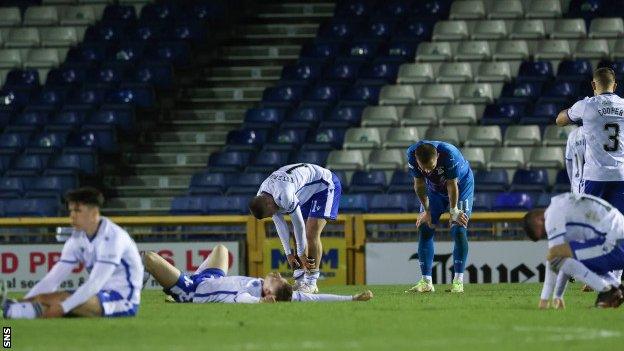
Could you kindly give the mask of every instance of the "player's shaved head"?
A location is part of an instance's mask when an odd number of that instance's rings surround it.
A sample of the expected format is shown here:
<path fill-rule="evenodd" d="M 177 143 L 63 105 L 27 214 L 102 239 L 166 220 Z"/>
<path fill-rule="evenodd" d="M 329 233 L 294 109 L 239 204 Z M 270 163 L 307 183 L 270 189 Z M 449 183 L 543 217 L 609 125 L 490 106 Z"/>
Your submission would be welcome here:
<path fill-rule="evenodd" d="M 538 241 L 546 236 L 544 221 L 544 217 L 545 209 L 539 208 L 541 209 L 534 209 L 528 212 L 524 217 L 523 222 L 523 226 L 526 233 L 529 238 L 533 241 Z"/>
<path fill-rule="evenodd" d="M 593 81 L 596 86 L 596 90 L 600 90 L 602 91 L 607 90 L 611 92 L 615 89 L 616 78 L 614 70 L 609 67 L 600 67 L 595 70 L 593 74 Z"/>
<path fill-rule="evenodd" d="M 261 219 L 273 216 L 277 210 L 277 206 L 272 197 L 268 194 L 264 193 L 254 197 L 249 201 L 248 205 L 249 209 L 253 216 L 257 219 Z"/>
<path fill-rule="evenodd" d="M 415 153 L 416 160 L 418 164 L 421 169 L 427 172 L 431 172 L 437 165 L 438 153 L 436 148 L 433 144 L 423 143 L 416 148 Z"/>

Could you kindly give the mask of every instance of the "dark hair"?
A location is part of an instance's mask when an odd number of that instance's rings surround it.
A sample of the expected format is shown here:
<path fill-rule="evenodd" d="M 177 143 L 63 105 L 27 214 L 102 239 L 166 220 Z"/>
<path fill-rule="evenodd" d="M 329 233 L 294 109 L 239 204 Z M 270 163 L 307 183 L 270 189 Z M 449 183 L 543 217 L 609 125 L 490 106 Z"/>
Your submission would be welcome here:
<path fill-rule="evenodd" d="M 615 73 L 613 69 L 609 67 L 601 67 L 594 70 L 593 74 L 593 78 L 600 86 L 604 88 L 608 87 L 616 82 L 616 78 Z"/>
<path fill-rule="evenodd" d="M 437 154 L 437 149 L 431 144 L 423 143 L 417 147 L 415 153 L 418 160 L 424 163 L 429 163 Z"/>
<path fill-rule="evenodd" d="M 99 208 L 103 207 L 104 201 L 104 197 L 102 193 L 98 190 L 92 187 L 82 187 L 77 189 L 71 190 L 66 193 L 64 197 L 65 201 L 68 203 L 72 202 L 86 205 L 93 206 Z"/>
<path fill-rule="evenodd" d="M 264 218 L 265 208 L 264 201 L 265 203 L 265 197 L 261 195 L 259 195 L 254 197 L 249 201 L 248 206 L 249 209 L 252 214 L 256 219 L 260 219 Z"/>
<path fill-rule="evenodd" d="M 292 299 L 293 289 L 291 285 L 286 282 L 284 282 L 277 290 L 275 293 L 275 297 L 277 301 L 283 301 L 290 302 Z"/>
<path fill-rule="evenodd" d="M 523 227 L 527 235 L 531 240 L 535 242 L 541 239 L 534 230 L 535 222 L 536 217 L 543 213 L 543 209 L 534 209 L 526 213 L 523 220 Z"/>

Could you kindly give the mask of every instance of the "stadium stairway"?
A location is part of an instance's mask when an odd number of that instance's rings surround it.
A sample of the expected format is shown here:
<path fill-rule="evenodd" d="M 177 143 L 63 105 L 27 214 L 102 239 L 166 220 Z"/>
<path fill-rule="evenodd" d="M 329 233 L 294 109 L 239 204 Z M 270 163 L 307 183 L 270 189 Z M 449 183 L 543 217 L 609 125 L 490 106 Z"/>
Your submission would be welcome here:
<path fill-rule="evenodd" d="M 178 88 L 170 101 L 163 101 L 164 111 L 156 125 L 153 120 L 138 139 L 122 146 L 122 164 L 105 170 L 104 182 L 108 189 L 107 214 L 155 214 L 168 212 L 174 196 L 183 194 L 187 191 L 192 174 L 205 168 L 210 153 L 221 149 L 226 142 L 227 133 L 241 125 L 246 110 L 261 100 L 263 91 L 279 79 L 282 68 L 285 64 L 296 61 L 302 44 L 307 40 L 315 37 L 320 21 L 333 16 L 334 2 L 316 1 L 276 0 L 263 2 L 261 7 L 252 16 L 246 17 L 221 40 L 217 48 L 198 53 L 196 59 L 199 64 L 188 72 L 178 72 Z"/>

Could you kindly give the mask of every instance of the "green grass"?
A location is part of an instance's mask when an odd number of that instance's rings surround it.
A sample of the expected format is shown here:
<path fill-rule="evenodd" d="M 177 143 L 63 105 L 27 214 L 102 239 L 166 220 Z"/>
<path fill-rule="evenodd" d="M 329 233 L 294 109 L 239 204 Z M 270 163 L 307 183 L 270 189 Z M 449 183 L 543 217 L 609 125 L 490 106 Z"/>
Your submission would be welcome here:
<path fill-rule="evenodd" d="M 512 350 L 529 347 L 529 351 L 546 350 L 617 350 L 622 348 L 624 337 L 624 310 L 601 310 L 590 308 L 595 298 L 595 293 L 580 293 L 578 284 L 569 285 L 566 299 L 567 309 L 563 311 L 541 311 L 536 308 L 541 285 L 534 284 L 467 285 L 464 295 L 453 295 L 443 292 L 445 286 L 437 286 L 438 292 L 427 295 L 404 295 L 405 286 L 372 286 L 375 299 L 366 303 L 290 303 L 250 305 L 204 304 L 178 304 L 164 303 L 164 295 L 157 291 L 144 291 L 139 317 L 115 319 L 77 319 L 18 321 L 3 320 L 3 326 L 12 326 L 13 350 L 84 350 L 89 351 L 152 350 L 336 350 Z M 348 294 L 363 288 L 346 286 L 324 289 L 328 292 Z"/>

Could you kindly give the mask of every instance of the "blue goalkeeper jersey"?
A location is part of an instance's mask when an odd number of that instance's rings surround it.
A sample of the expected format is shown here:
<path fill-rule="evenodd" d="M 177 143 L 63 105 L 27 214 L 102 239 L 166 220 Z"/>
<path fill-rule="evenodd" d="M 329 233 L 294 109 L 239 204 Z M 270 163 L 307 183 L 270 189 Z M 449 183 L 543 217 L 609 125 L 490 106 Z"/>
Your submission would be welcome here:
<path fill-rule="evenodd" d="M 412 176 L 416 178 L 425 178 L 428 189 L 447 195 L 446 180 L 458 178 L 458 185 L 459 189 L 464 188 L 472 183 L 473 179 L 468 161 L 463 156 L 457 147 L 446 142 L 422 140 L 410 146 L 407 150 L 408 167 Z M 431 173 L 427 174 L 420 169 L 416 161 L 415 150 L 422 144 L 431 144 L 437 149 L 438 157 L 436 168 Z"/>

